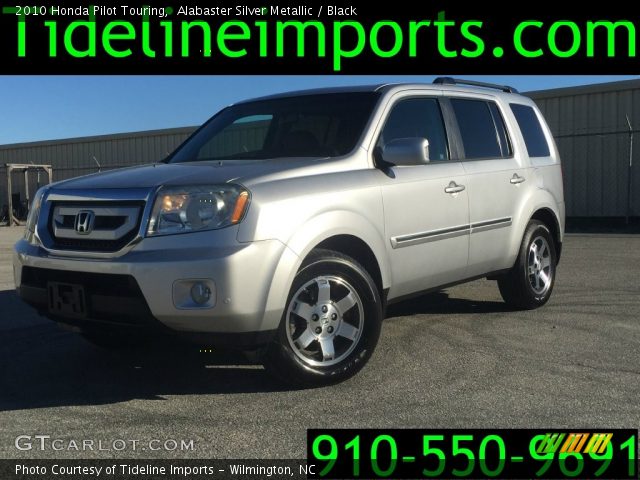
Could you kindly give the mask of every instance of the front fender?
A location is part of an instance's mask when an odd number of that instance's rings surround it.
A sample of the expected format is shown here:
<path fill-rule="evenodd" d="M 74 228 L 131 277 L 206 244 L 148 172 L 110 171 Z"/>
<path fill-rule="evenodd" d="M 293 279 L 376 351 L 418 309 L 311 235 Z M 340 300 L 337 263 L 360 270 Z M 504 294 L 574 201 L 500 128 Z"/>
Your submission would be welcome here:
<path fill-rule="evenodd" d="M 329 238 L 339 235 L 349 235 L 359 238 L 367 244 L 374 254 L 378 262 L 382 280 L 383 288 L 387 288 L 391 282 L 391 272 L 386 256 L 386 249 L 381 232 L 366 218 L 354 212 L 346 210 L 340 210 L 322 213 L 309 219 L 303 224 L 288 238 L 284 242 L 287 246 L 278 263 L 268 295 L 262 329 L 275 329 L 279 324 L 294 277 L 307 255 L 318 245 Z"/>

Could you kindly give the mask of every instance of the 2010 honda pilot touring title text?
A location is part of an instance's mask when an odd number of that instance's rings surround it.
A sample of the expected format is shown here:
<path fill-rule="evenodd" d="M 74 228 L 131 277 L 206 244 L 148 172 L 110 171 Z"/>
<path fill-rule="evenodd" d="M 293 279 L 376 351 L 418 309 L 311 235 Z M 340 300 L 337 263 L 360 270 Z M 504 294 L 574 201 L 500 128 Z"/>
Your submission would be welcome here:
<path fill-rule="evenodd" d="M 378 341 L 385 305 L 411 295 L 480 277 L 496 279 L 504 300 L 515 308 L 531 309 L 543 305 L 551 295 L 563 238 L 564 208 L 560 161 L 552 136 L 535 104 L 511 88 L 443 78 L 430 85 L 389 85 L 297 92 L 242 102 L 220 111 L 162 163 L 107 172 L 59 182 L 41 189 L 33 201 L 24 238 L 16 244 L 14 259 L 15 282 L 21 297 L 51 319 L 75 326 L 92 342 L 112 346 L 149 336 L 156 331 L 175 332 L 257 353 L 269 371 L 290 382 L 318 385 L 339 381 L 354 375 L 370 358 Z"/>

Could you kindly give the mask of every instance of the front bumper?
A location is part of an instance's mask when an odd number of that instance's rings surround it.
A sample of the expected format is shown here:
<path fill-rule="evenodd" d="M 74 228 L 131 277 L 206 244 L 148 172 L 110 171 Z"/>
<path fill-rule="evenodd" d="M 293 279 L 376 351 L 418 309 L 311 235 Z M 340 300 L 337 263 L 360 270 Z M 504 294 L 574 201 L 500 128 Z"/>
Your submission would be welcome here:
<path fill-rule="evenodd" d="M 15 283 L 21 297 L 47 316 L 47 282 L 81 283 L 85 288 L 88 306 L 86 319 L 53 318 L 62 322 L 77 324 L 96 322 L 104 325 L 159 326 L 170 331 L 211 334 L 252 334 L 259 332 L 273 332 L 277 327 L 282 311 L 278 301 L 269 309 L 266 303 L 280 262 L 295 262 L 295 254 L 282 243 L 276 240 L 245 243 L 238 243 L 236 227 L 221 230 L 151 238 L 146 238 L 122 256 L 105 259 L 54 256 L 41 246 L 22 240 L 16 244 L 13 258 Z M 177 308 L 173 296 L 175 282 L 184 279 L 210 279 L 215 286 L 216 302 L 211 308 Z"/>

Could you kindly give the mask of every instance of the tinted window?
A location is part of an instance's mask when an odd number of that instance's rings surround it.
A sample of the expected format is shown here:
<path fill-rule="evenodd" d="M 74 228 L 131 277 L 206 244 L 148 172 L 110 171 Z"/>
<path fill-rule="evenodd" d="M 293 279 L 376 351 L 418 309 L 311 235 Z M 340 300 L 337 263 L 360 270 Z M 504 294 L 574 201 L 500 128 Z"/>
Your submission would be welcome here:
<path fill-rule="evenodd" d="M 511 145 L 504 120 L 496 104 L 492 102 L 488 103 L 496 129 L 501 150 L 503 157 L 510 157 L 512 154 L 512 150 Z"/>
<path fill-rule="evenodd" d="M 197 156 L 197 160 L 203 160 L 208 158 L 233 156 L 238 152 L 247 151 L 258 151 L 263 148 L 269 127 L 273 119 L 273 115 L 252 115 L 237 119 L 231 124 L 221 130 L 218 135 L 214 136 L 199 149 Z"/>
<path fill-rule="evenodd" d="M 545 157 L 550 155 L 549 147 L 542 128 L 535 112 L 533 108 L 529 106 L 517 104 L 510 104 L 511 109 L 516 119 L 523 136 L 529 157 Z"/>
<path fill-rule="evenodd" d="M 329 157 L 345 155 L 354 149 L 379 98 L 379 94 L 372 92 L 352 92 L 285 97 L 241 103 L 227 108 L 214 117 L 169 158 L 172 163 L 193 161 L 263 159 L 290 157 Z"/>
<path fill-rule="evenodd" d="M 461 135 L 466 158 L 470 159 L 507 157 L 511 155 L 511 149 L 503 119 L 494 103 L 479 100 L 457 99 L 450 99 L 455 113 Z"/>
<path fill-rule="evenodd" d="M 433 98 L 412 98 L 399 101 L 393 108 L 387 119 L 378 143 L 381 146 L 395 139 L 402 138 L 426 138 L 429 142 L 429 156 L 431 161 L 443 161 L 449 159 L 446 135 L 439 103 Z"/>

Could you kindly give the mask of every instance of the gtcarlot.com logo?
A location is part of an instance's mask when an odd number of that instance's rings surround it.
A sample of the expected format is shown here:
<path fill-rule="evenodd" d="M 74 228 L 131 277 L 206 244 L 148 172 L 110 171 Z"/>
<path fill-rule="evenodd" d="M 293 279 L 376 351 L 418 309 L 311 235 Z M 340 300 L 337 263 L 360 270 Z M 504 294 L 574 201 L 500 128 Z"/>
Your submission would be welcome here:
<path fill-rule="evenodd" d="M 94 439 L 79 439 L 57 438 L 47 435 L 21 435 L 15 438 L 14 446 L 17 450 L 24 451 L 29 451 L 33 450 L 42 451 L 155 451 L 191 451 L 195 450 L 194 440 L 184 439 L 166 439 L 162 440 L 158 439 L 145 440 L 135 439 L 116 439 L 112 440 Z"/>

